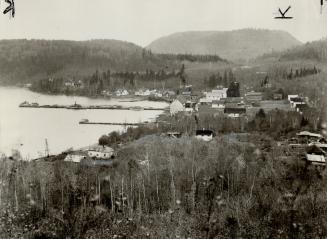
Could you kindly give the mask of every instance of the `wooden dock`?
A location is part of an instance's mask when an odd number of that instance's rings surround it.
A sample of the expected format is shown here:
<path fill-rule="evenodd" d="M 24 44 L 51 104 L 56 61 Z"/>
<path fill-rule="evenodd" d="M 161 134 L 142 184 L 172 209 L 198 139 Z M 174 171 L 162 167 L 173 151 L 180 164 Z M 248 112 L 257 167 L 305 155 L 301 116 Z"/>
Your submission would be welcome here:
<path fill-rule="evenodd" d="M 105 125 L 122 126 L 139 126 L 147 124 L 145 123 L 147 122 L 143 123 L 122 123 L 106 122 L 86 122 L 80 121 L 79 124 L 94 125 Z"/>
<path fill-rule="evenodd" d="M 157 111 L 166 110 L 166 108 L 146 107 L 132 107 L 116 105 L 92 105 L 88 106 L 74 105 L 69 106 L 61 105 L 22 105 L 22 104 L 18 106 L 22 108 L 40 108 L 59 109 L 79 110 L 90 110 L 88 109 L 95 110 L 127 110 L 140 111 L 147 110 L 145 111 L 153 110 Z"/>

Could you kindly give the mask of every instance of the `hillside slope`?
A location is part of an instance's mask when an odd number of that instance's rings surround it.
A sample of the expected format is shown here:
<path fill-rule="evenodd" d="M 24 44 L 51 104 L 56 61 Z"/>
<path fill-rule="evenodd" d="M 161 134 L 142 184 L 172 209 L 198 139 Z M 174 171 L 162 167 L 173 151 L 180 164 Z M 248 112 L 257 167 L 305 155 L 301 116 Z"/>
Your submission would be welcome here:
<path fill-rule="evenodd" d="M 292 49 L 290 49 L 281 53 L 280 58 L 282 60 L 304 60 L 302 59 L 309 60 L 321 61 L 322 62 L 327 61 L 327 38 L 325 39 L 311 42 L 307 43 L 304 45 L 296 47 Z"/>
<path fill-rule="evenodd" d="M 289 33 L 282 31 L 264 30 L 244 29 L 243 30 L 227 31 L 197 31 L 176 33 L 165 37 L 160 38 L 152 42 L 147 48 L 151 50 L 155 53 L 170 53 L 181 54 L 185 53 L 194 54 L 216 54 L 228 60 L 237 60 L 242 59 L 247 60 L 272 51 L 280 51 L 302 44 Z"/>
<path fill-rule="evenodd" d="M 114 40 L 71 41 L 65 41 L 57 40 L 53 41 L 47 40 L 0 40 L 0 83 L 4 83 L 11 84 L 27 82 L 46 77 L 55 76 L 65 76 L 70 75 L 79 76 L 83 76 L 91 74 L 96 70 L 129 71 L 139 71 L 147 69 L 160 69 L 172 62 L 161 57 L 146 53 L 143 48 L 131 43 Z"/>

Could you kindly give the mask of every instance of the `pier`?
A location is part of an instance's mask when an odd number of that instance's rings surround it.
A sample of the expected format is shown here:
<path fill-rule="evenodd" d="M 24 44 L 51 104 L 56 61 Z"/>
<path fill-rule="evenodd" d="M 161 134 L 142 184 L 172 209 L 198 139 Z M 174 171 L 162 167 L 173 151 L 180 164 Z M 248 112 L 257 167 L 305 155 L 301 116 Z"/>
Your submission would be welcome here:
<path fill-rule="evenodd" d="M 143 123 L 122 123 L 106 122 L 94 122 L 84 121 L 80 121 L 79 124 L 94 125 L 106 125 L 123 126 L 139 126 L 147 124 L 145 123 L 147 122 Z"/>
<path fill-rule="evenodd" d="M 79 110 L 90 110 L 88 109 L 94 110 L 98 109 L 99 110 L 132 110 L 136 111 L 151 110 L 157 110 L 155 111 L 162 110 L 166 110 L 166 108 L 146 107 L 134 106 L 130 106 L 110 105 L 94 105 L 84 106 L 74 103 L 76 104 L 68 106 L 66 105 L 40 105 L 37 103 L 32 103 L 24 102 L 19 105 L 19 107 L 24 108 L 41 108 L 60 109 Z"/>

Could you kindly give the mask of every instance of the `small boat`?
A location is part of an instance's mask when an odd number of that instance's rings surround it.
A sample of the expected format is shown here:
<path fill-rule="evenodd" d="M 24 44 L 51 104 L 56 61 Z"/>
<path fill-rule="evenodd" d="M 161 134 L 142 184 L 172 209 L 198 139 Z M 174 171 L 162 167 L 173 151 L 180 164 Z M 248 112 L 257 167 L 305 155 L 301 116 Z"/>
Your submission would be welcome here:
<path fill-rule="evenodd" d="M 29 102 L 26 101 L 22 102 L 19 106 L 19 107 L 23 107 L 30 106 Z"/>
<path fill-rule="evenodd" d="M 89 122 L 89 120 L 87 119 L 83 119 L 79 121 L 79 124 L 85 124 Z"/>
<path fill-rule="evenodd" d="M 134 106 L 136 107 L 131 107 L 128 109 L 136 111 L 140 111 L 144 110 L 144 108 L 139 106 Z"/>
<path fill-rule="evenodd" d="M 69 109 L 81 109 L 82 107 L 79 103 L 78 105 L 75 101 L 75 104 L 72 105 L 67 107 Z"/>

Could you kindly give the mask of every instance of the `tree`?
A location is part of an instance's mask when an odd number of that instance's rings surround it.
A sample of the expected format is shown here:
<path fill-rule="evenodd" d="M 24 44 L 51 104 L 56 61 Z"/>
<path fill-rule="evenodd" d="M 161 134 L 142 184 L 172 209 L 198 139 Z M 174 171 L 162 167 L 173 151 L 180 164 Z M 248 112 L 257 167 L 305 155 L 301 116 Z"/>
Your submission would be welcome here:
<path fill-rule="evenodd" d="M 105 135 L 102 135 L 99 139 L 98 141 L 99 145 L 103 146 L 104 148 L 104 146 L 109 144 L 109 139 L 110 141 L 109 136 Z"/>

